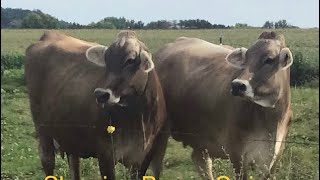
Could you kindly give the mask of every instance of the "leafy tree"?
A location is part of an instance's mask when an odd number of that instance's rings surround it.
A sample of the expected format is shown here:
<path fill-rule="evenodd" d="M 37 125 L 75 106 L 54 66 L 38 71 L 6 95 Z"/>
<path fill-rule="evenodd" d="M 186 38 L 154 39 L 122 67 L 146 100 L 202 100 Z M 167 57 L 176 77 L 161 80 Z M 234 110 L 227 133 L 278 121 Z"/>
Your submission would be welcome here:
<path fill-rule="evenodd" d="M 266 21 L 262 28 L 265 28 L 270 29 L 274 28 L 274 23 L 269 21 Z"/>
<path fill-rule="evenodd" d="M 16 28 L 16 26 L 20 24 L 23 18 L 27 16 L 28 14 L 32 12 L 33 11 L 27 10 L 18 9 L 6 8 L 2 8 L 1 6 L 1 28 Z"/>
<path fill-rule="evenodd" d="M 101 28 L 112 29 L 124 29 L 128 28 L 126 26 L 126 19 L 122 17 L 122 18 L 111 17 L 107 17 L 102 20 L 98 22 L 97 21 L 97 26 Z"/>
<path fill-rule="evenodd" d="M 47 14 L 45 14 L 40 11 L 38 13 L 42 19 L 43 25 L 44 23 L 45 28 L 54 29 L 58 27 L 58 23 L 59 23 L 58 19 L 55 18 Z"/>
<path fill-rule="evenodd" d="M 146 26 L 147 29 L 168 29 L 172 27 L 174 25 L 170 22 L 165 20 L 158 20 L 160 21 L 156 21 L 148 23 Z"/>
<path fill-rule="evenodd" d="M 275 27 L 276 29 L 281 28 L 287 28 L 288 26 L 287 22 L 285 21 L 287 20 L 279 20 L 279 21 L 275 23 Z"/>
<path fill-rule="evenodd" d="M 286 20 L 282 19 L 284 20 L 280 20 L 276 22 L 275 23 L 270 21 L 266 21 L 264 25 L 263 24 L 262 28 L 277 28 L 275 29 L 284 28 L 299 28 L 299 27 L 288 24 Z"/>
<path fill-rule="evenodd" d="M 115 25 L 111 22 L 106 21 L 104 22 L 99 22 L 94 25 L 95 28 L 108 29 L 116 29 Z"/>
<path fill-rule="evenodd" d="M 34 29 L 43 28 L 54 29 L 58 28 L 59 23 L 58 19 L 55 18 L 47 14 L 45 14 L 38 10 L 30 13 L 24 18 L 23 19 L 21 25 L 22 28 L 36 28 Z"/>
<path fill-rule="evenodd" d="M 59 20 L 61 21 L 58 21 L 58 27 L 56 28 L 60 29 L 64 29 L 68 28 L 73 24 L 68 22 L 63 21 Z"/>
<path fill-rule="evenodd" d="M 194 19 L 196 20 L 180 20 L 179 25 L 181 28 L 192 29 L 208 29 L 212 28 L 212 24 L 206 20 Z"/>
<path fill-rule="evenodd" d="M 178 21 L 177 20 L 173 20 L 172 23 L 173 25 L 173 29 L 178 29 Z"/>
<path fill-rule="evenodd" d="M 25 28 L 45 28 L 45 25 L 43 21 L 41 16 L 34 12 L 33 12 L 29 14 L 23 19 L 22 23 L 22 27 Z"/>
<path fill-rule="evenodd" d="M 114 17 L 107 17 L 100 21 L 99 21 L 96 23 L 93 22 L 88 25 L 90 27 L 98 28 L 115 29 L 125 29 L 129 28 L 136 29 L 141 29 L 144 27 L 144 23 L 141 21 L 136 22 L 133 20 L 127 20 L 126 18 L 122 17 L 118 18 Z"/>
<path fill-rule="evenodd" d="M 248 25 L 245 23 L 236 23 L 235 26 L 235 28 L 248 28 Z"/>
<path fill-rule="evenodd" d="M 228 26 L 227 28 L 225 25 L 221 24 L 214 24 L 213 23 L 212 28 L 216 29 L 220 29 L 231 28 Z"/>
<path fill-rule="evenodd" d="M 12 20 L 11 22 L 9 22 L 8 26 L 10 26 L 12 28 L 20 28 L 22 25 L 22 20 L 18 19 L 16 19 Z"/>
<path fill-rule="evenodd" d="M 139 22 L 135 23 L 134 28 L 137 29 L 142 29 L 144 27 L 144 23 L 141 21 L 137 21 Z"/>
<path fill-rule="evenodd" d="M 127 27 L 131 29 L 142 29 L 144 27 L 144 23 L 141 21 L 135 22 L 134 20 L 130 20 L 130 22 L 128 19 L 127 23 Z"/>

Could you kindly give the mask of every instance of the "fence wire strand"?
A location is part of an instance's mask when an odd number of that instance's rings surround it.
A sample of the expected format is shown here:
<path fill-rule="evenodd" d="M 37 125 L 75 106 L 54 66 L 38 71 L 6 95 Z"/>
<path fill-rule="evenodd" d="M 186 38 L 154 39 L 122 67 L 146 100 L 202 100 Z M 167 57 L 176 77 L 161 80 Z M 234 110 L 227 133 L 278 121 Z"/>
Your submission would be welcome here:
<path fill-rule="evenodd" d="M 283 141 L 263 139 L 252 139 L 250 140 L 245 140 L 248 142 L 254 142 L 258 141 L 267 142 L 275 142 L 273 143 L 279 142 L 291 144 L 309 145 L 312 146 L 319 146 L 319 143 L 315 142 L 307 142 L 289 141 Z M 37 124 L 38 126 L 47 127 L 66 128 L 92 128 L 96 129 L 97 127 L 94 125 L 55 125 L 41 124 Z M 171 131 L 159 131 L 159 133 L 164 134 L 166 134 L 170 136 L 173 134 L 178 135 L 192 136 L 201 137 L 209 137 L 201 134 L 189 133 L 189 132 Z M 124 129 L 118 128 L 116 127 L 115 133 L 122 133 L 120 132 Z M 132 131 L 136 131 L 138 133 L 142 132 L 143 131 L 139 130 L 130 129 L 131 133 Z"/>

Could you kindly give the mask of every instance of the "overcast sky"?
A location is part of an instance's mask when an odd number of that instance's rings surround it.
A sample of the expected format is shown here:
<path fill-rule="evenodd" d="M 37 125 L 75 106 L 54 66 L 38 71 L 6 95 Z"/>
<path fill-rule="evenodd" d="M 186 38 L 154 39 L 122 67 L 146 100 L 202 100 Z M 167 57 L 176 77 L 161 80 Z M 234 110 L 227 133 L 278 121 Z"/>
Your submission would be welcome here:
<path fill-rule="evenodd" d="M 205 19 L 214 24 L 234 25 L 236 23 L 246 23 L 255 26 L 262 26 L 266 20 L 277 21 L 281 19 L 286 19 L 289 24 L 296 25 L 300 27 L 319 27 L 319 0 L 230 0 L 141 0 L 1 0 L 1 6 L 4 8 L 8 7 L 13 8 L 32 9 L 38 9 L 59 19 L 71 22 L 76 22 L 82 24 L 86 24 L 100 20 L 105 17 L 124 17 L 128 19 L 140 20 L 146 23 L 157 20 L 162 20 L 198 19 Z"/>

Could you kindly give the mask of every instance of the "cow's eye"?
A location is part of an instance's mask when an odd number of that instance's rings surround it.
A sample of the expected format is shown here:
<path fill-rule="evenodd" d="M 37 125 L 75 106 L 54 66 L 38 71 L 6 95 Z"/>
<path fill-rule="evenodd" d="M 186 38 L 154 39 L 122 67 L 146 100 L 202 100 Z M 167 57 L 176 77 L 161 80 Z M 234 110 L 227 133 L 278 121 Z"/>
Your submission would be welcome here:
<path fill-rule="evenodd" d="M 269 58 L 268 58 L 263 62 L 266 64 L 272 64 L 273 63 L 273 59 Z"/>
<path fill-rule="evenodd" d="M 131 65 L 135 63 L 135 59 L 129 58 L 131 59 L 127 59 L 125 64 L 126 66 Z"/>

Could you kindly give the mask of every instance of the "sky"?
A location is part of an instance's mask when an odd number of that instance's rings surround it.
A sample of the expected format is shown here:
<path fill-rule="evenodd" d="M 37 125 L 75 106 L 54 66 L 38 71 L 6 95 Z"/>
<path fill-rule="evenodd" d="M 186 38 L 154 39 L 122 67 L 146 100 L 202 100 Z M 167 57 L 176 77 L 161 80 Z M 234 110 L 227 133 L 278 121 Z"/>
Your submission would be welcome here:
<path fill-rule="evenodd" d="M 277 21 L 285 18 L 289 24 L 304 28 L 319 27 L 319 0 L 229 0 L 139 0 L 1 0 L 1 6 L 4 8 L 19 8 L 33 10 L 38 9 L 59 19 L 71 22 L 75 22 L 81 24 L 88 24 L 92 22 L 96 22 L 106 17 L 124 17 L 128 19 L 140 20 L 146 23 L 158 20 L 202 19 L 207 20 L 213 24 L 235 25 L 235 23 L 246 23 L 253 26 L 262 26 L 267 21 Z"/>

